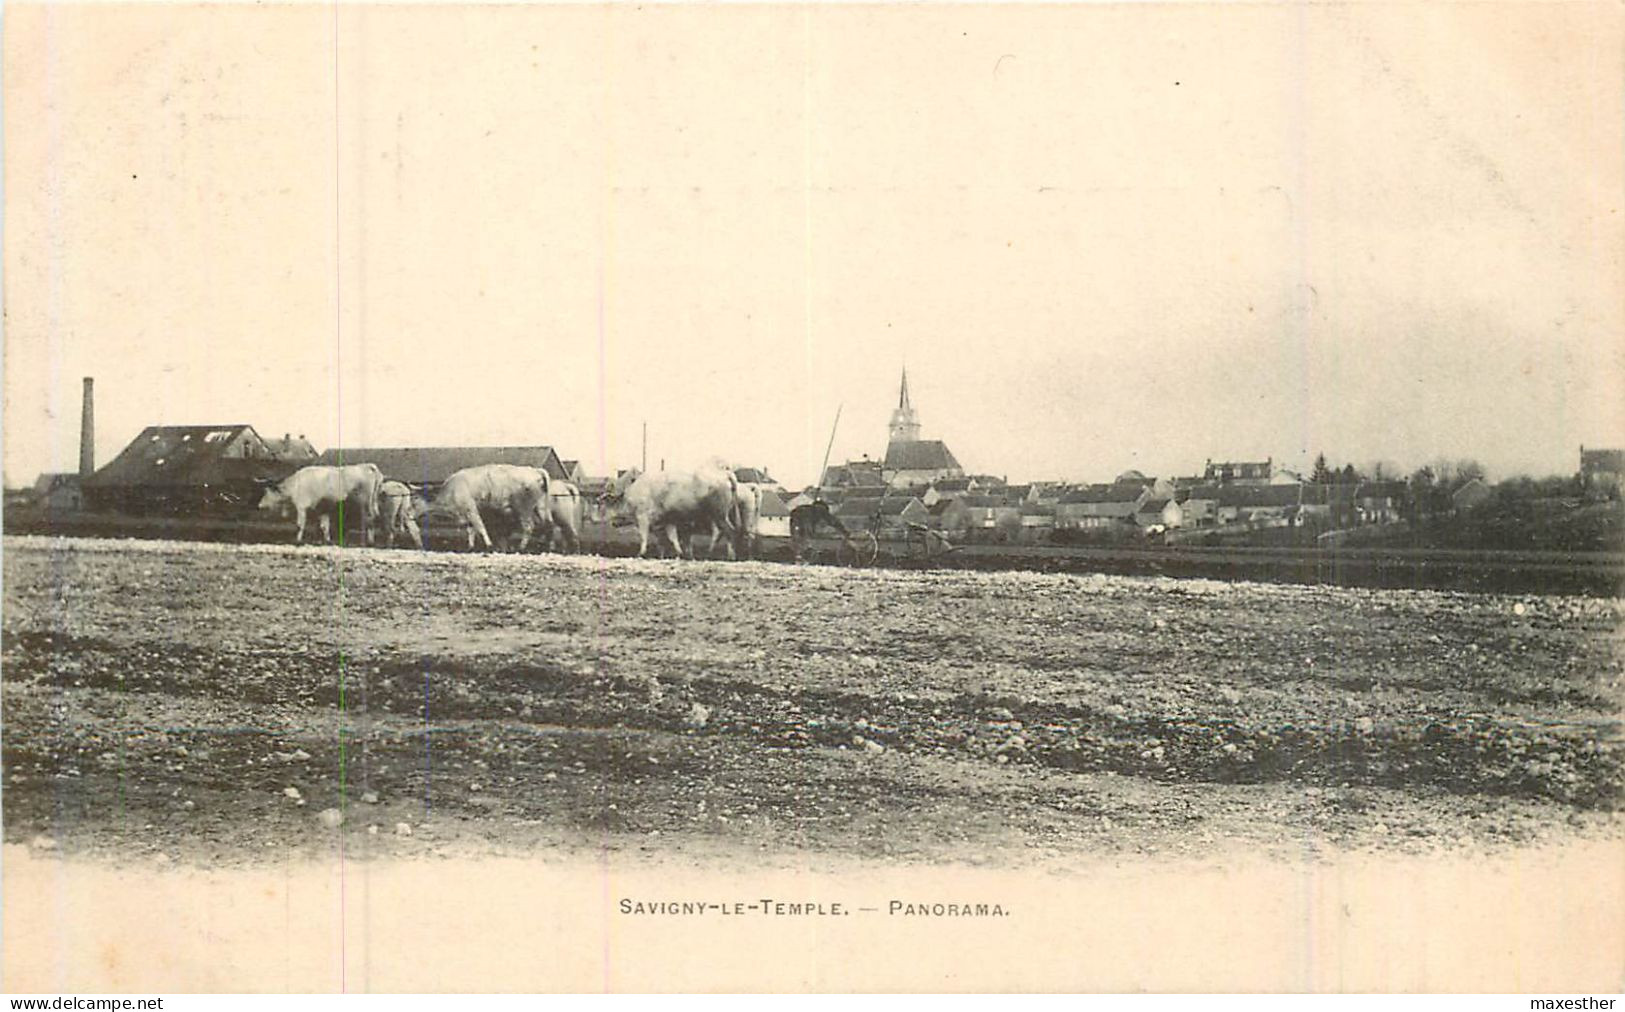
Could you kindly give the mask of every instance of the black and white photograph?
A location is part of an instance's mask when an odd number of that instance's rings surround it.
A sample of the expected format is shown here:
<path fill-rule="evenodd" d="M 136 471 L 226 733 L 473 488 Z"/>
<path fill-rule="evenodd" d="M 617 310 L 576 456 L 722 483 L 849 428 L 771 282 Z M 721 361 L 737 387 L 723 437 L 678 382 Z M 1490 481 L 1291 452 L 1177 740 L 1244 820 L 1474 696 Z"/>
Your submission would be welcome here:
<path fill-rule="evenodd" d="M 1617 3 L 6 4 L 4 14 L 4 533 L 0 641 L 3 989 L 12 994 L 677 992 L 1498 993 L 1605 996 L 1625 990 L 1625 228 L 1625 16 Z"/>

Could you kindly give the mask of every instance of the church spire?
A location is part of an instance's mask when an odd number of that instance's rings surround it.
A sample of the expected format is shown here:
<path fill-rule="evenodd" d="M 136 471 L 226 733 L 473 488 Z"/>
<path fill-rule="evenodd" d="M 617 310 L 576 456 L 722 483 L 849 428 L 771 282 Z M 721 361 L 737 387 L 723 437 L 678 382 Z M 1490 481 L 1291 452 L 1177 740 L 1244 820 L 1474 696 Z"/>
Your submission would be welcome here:
<path fill-rule="evenodd" d="M 890 442 L 909 442 L 918 441 L 920 437 L 920 426 L 917 414 L 910 403 L 906 370 L 906 366 L 903 370 L 898 405 L 891 418 L 889 429 Z"/>

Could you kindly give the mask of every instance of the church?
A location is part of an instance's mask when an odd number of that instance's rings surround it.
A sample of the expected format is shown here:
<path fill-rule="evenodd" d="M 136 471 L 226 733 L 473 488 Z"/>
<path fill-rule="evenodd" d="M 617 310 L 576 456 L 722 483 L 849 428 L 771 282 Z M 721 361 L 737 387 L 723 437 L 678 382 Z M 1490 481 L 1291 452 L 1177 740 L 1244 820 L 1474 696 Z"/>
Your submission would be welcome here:
<path fill-rule="evenodd" d="M 910 400 L 906 368 L 902 375 L 898 404 L 891 417 L 887 450 L 882 465 L 882 474 L 887 486 L 900 487 L 925 485 L 941 479 L 964 477 L 964 470 L 943 441 L 920 439 L 921 427 L 917 413 Z"/>
<path fill-rule="evenodd" d="M 964 470 L 943 441 L 920 439 L 921 425 L 910 399 L 906 369 L 902 376 L 898 403 L 890 419 L 888 444 L 883 461 L 874 461 L 867 457 L 826 468 L 821 484 L 823 488 L 903 488 L 923 486 L 942 479 L 964 477 Z"/>

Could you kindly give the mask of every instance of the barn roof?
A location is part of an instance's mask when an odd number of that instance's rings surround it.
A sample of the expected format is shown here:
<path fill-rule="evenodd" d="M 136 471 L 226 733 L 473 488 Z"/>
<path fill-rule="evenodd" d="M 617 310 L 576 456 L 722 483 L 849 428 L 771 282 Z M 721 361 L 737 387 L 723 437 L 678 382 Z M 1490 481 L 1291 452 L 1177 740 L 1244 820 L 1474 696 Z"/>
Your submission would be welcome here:
<path fill-rule="evenodd" d="M 241 423 L 224 425 L 178 426 L 148 426 L 120 454 L 82 483 L 88 488 L 214 486 L 249 481 L 263 477 L 281 477 L 293 471 L 294 465 L 277 460 L 249 424 Z M 223 454 L 227 448 L 240 443 L 244 449 L 244 457 L 228 457 Z"/>
<path fill-rule="evenodd" d="M 317 461 L 323 465 L 375 463 L 385 476 L 411 484 L 441 484 L 456 471 L 469 467 L 491 464 L 508 464 L 545 469 L 551 478 L 562 479 L 568 477 L 558 456 L 551 446 L 509 447 L 343 448 L 327 450 Z"/>
<path fill-rule="evenodd" d="M 892 441 L 888 446 L 883 467 L 892 470 L 942 470 L 959 469 L 960 465 L 942 441 L 936 440 L 923 440 L 903 441 Z"/>

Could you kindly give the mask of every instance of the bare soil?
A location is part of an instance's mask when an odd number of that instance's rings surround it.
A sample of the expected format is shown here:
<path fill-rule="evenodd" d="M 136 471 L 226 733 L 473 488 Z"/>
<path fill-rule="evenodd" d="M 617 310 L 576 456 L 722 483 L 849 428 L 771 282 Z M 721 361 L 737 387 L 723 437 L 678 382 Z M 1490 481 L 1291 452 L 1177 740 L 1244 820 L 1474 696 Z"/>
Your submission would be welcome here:
<path fill-rule="evenodd" d="M 1574 837 L 1618 838 L 1625 772 L 1621 732 L 1623 602 L 1616 598 L 1493 595 L 1012 572 L 853 571 L 785 565 L 7 537 L 4 543 L 4 839 L 43 851 L 214 865 L 330 851 L 336 834 L 357 854 L 412 857 L 582 848 L 783 858 L 787 854 L 1013 865 L 1085 854 L 1199 855 L 1231 849 L 1301 857 L 1332 849 L 1478 852 Z"/>

